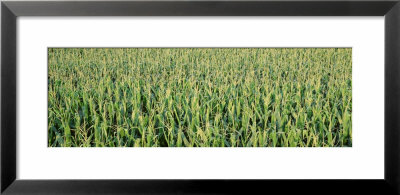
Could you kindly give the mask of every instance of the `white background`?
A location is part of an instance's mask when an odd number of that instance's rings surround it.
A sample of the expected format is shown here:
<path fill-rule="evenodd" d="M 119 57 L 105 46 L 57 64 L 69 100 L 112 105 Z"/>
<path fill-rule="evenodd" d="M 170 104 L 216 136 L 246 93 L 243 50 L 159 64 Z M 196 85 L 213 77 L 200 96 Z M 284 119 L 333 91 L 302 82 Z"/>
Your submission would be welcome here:
<path fill-rule="evenodd" d="M 225 179 L 244 178 L 287 179 L 334 179 L 367 178 L 384 179 L 384 22 L 383 17 L 212 17 L 87 17 L 18 17 L 18 88 L 17 175 L 18 179 L 159 179 Z M 47 47 L 353 47 L 353 147 L 349 148 L 47 148 Z"/>

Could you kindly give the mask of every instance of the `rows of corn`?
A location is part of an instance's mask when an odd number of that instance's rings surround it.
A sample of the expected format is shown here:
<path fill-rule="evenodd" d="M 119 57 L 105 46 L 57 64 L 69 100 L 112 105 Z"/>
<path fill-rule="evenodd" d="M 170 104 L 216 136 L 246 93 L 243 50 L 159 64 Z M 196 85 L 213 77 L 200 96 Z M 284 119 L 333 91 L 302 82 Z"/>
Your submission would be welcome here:
<path fill-rule="evenodd" d="M 48 48 L 48 147 L 55 147 L 337 147 L 352 146 L 352 50 L 348 48 Z"/>

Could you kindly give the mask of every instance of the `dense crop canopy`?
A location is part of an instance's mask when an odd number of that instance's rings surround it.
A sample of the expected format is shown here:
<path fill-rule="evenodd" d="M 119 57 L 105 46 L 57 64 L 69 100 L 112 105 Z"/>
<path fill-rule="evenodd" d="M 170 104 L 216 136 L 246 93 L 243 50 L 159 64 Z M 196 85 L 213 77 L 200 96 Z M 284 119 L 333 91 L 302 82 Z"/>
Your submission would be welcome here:
<path fill-rule="evenodd" d="M 348 48 L 92 48 L 49 48 L 48 56 L 48 146 L 53 147 L 215 147 L 333 147 L 352 146 L 352 50 Z"/>

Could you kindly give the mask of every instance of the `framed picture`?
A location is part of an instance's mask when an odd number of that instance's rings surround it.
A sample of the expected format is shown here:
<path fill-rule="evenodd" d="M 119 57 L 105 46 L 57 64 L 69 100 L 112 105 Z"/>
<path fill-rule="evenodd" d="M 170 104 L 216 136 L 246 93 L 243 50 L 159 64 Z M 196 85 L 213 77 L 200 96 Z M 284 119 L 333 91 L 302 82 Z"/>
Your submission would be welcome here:
<path fill-rule="evenodd" d="M 250 1 L 1 1 L 1 192 L 5 194 L 154 194 L 168 193 L 197 194 L 275 193 L 344 194 L 365 193 L 400 194 L 399 175 L 399 112 L 400 68 L 399 45 L 400 5 L 398 0 L 378 1 L 360 0 L 338 1 L 278 1 L 272 0 Z"/>

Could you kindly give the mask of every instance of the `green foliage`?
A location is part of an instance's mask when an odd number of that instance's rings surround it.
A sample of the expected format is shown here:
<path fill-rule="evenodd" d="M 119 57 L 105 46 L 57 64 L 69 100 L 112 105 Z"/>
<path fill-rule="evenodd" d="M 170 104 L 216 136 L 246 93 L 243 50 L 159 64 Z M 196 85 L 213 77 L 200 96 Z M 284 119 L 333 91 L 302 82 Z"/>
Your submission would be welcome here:
<path fill-rule="evenodd" d="M 53 147 L 335 147 L 352 146 L 352 63 L 351 49 L 342 48 L 179 48 L 51 48 L 48 51 L 48 146 Z"/>

